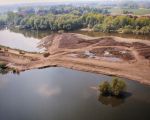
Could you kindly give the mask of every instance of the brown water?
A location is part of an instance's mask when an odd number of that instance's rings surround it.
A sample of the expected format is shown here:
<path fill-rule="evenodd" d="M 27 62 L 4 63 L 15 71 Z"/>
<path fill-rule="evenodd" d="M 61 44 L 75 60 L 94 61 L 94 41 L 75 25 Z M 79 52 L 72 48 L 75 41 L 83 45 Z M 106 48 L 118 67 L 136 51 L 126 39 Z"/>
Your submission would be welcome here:
<path fill-rule="evenodd" d="M 15 75 L 10 73 L 5 75 L 0 75 L 0 120 L 150 120 L 150 87 L 133 81 L 126 80 L 127 86 L 127 90 L 126 97 L 123 99 L 104 97 L 100 96 L 98 91 L 92 88 L 98 86 L 99 82 L 105 80 L 110 80 L 111 77 L 99 74 L 95 74 L 62 68 L 45 68 L 47 69 L 32 70 L 20 73 L 20 75 Z"/>

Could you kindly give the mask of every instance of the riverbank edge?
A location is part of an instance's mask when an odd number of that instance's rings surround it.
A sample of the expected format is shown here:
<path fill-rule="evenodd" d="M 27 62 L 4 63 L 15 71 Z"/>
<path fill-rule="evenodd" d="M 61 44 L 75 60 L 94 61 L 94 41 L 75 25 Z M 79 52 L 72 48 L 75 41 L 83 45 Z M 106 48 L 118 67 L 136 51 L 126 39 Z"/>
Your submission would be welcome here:
<path fill-rule="evenodd" d="M 150 81 L 148 80 L 144 80 L 138 76 L 138 72 L 137 75 L 137 76 L 130 75 L 122 72 L 123 73 L 118 73 L 110 67 L 111 68 L 104 69 L 99 67 L 94 69 L 92 65 L 85 65 L 81 63 L 79 65 L 78 62 L 71 62 L 71 60 L 68 64 L 68 61 L 65 61 L 61 60 L 61 61 L 54 58 L 53 59 L 49 58 L 49 61 L 52 61 L 47 63 L 49 64 L 38 64 L 40 65 L 36 64 L 35 66 L 26 67 L 26 69 L 20 67 L 19 70 L 20 71 L 24 71 L 34 69 L 41 69 L 47 67 L 62 67 L 72 69 L 88 72 L 96 73 L 101 74 L 115 76 L 121 77 L 133 80 L 143 84 L 150 85 Z M 137 41 L 142 43 L 144 42 L 141 40 L 132 39 L 131 41 L 125 41 L 125 39 L 123 38 L 111 36 L 111 38 L 115 38 L 117 40 L 126 42 Z M 19 52 L 21 50 L 5 47 L 8 49 L 10 49 L 7 51 L 2 51 L 5 52 L 10 52 L 8 51 L 11 50 L 16 51 L 18 55 L 20 55 Z M 22 56 L 25 56 L 27 54 L 33 54 L 31 55 L 35 54 L 34 55 L 36 54 L 24 51 L 25 53 L 26 54 Z M 38 55 L 42 56 L 42 53 L 35 53 Z M 150 44 L 149 41 L 144 41 L 145 42 L 149 44 Z M 12 63 L 7 61 L 8 64 L 10 63 Z M 19 68 L 15 67 L 13 67 L 17 69 Z M 98 38 L 102 38 L 104 37 L 100 37 Z M 9 66 L 7 67 L 12 67 L 10 66 L 8 65 Z M 101 66 L 104 67 L 106 66 Z M 78 35 L 80 35 L 79 33 Z M 91 38 L 90 36 L 89 38 Z M 6 46 L 2 46 L 4 47 Z M 87 38 L 88 40 L 88 37 Z"/>
<path fill-rule="evenodd" d="M 66 65 L 62 64 L 58 63 L 59 64 L 52 62 L 54 63 L 50 63 L 52 64 L 50 65 L 51 64 L 42 66 L 26 69 L 20 70 L 21 72 L 30 70 L 35 69 L 41 69 L 53 67 L 61 67 L 70 69 L 80 71 L 93 73 L 97 74 L 101 74 L 110 76 L 114 76 L 123 78 L 135 81 L 142 84 L 150 86 L 150 81 L 146 80 L 144 80 L 141 78 L 137 76 L 133 76 L 126 74 L 119 74 L 114 71 L 112 72 L 108 70 L 108 71 L 101 69 L 93 69 L 93 67 L 79 65 L 74 63 L 70 63 L 69 65 L 64 64 Z"/>

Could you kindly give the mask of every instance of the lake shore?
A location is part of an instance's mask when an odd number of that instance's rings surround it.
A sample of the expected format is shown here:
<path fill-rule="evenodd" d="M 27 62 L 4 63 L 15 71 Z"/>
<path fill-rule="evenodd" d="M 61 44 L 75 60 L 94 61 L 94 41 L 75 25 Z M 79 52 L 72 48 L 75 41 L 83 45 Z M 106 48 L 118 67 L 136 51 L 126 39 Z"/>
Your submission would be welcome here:
<path fill-rule="evenodd" d="M 134 39 L 128 39 L 116 37 L 100 37 L 102 38 L 96 37 L 96 38 L 74 33 L 64 33 L 62 34 L 53 34 L 42 39 L 39 47 L 43 48 L 43 47 L 47 49 L 48 56 L 44 56 L 45 53 L 39 53 L 21 52 L 17 50 L 9 48 L 5 49 L 6 48 L 1 47 L 0 54 L 0 61 L 6 62 L 8 67 L 12 67 L 22 71 L 33 69 L 55 66 L 64 67 L 88 72 L 99 73 L 121 77 L 122 77 L 137 81 L 144 84 L 150 85 L 150 73 L 149 75 L 150 67 L 150 41 Z"/>

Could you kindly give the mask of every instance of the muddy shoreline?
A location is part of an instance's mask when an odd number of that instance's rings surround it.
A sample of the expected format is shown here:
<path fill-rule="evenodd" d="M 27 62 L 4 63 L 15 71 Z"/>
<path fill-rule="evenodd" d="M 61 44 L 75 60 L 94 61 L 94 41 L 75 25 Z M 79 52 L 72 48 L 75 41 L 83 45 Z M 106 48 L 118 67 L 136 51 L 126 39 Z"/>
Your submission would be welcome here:
<path fill-rule="evenodd" d="M 140 82 L 140 83 L 150 85 L 150 41 L 145 41 L 134 39 L 127 39 L 116 37 L 107 37 L 95 38 L 73 33 L 65 33 L 61 34 L 54 34 L 46 37 L 42 39 L 39 47 L 43 47 L 47 49 L 46 53 L 32 53 L 9 48 L 1 47 L 0 52 L 0 61 L 6 62 L 8 67 L 10 67 L 20 70 L 18 71 L 23 71 L 33 69 L 39 69 L 47 67 L 63 67 L 83 71 L 97 73 L 127 78 L 133 80 Z"/>

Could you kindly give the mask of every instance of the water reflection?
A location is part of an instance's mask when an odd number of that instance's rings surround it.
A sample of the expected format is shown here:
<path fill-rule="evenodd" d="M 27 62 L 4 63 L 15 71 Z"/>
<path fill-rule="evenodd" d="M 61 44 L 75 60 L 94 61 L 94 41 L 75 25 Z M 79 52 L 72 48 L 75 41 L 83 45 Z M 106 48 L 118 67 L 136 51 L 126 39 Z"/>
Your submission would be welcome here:
<path fill-rule="evenodd" d="M 13 48 L 27 51 L 35 52 L 39 52 L 43 51 L 42 49 L 38 48 L 38 44 L 40 41 L 40 40 L 33 37 L 26 37 L 29 35 L 25 36 L 21 33 L 16 33 L 6 29 L 4 30 L 0 30 L 0 45 L 3 45 L 4 46 Z"/>
<path fill-rule="evenodd" d="M 7 85 L 9 81 L 1 79 L 0 82 L 0 89 L 5 87 Z"/>
<path fill-rule="evenodd" d="M 0 69 L 0 74 L 4 75 L 10 72 L 9 71 L 9 70 L 4 69 Z"/>
<path fill-rule="evenodd" d="M 38 93 L 42 96 L 48 97 L 60 94 L 61 93 L 61 89 L 58 87 L 54 87 L 56 88 L 50 87 L 50 86 L 46 84 L 42 84 L 38 89 Z"/>
<path fill-rule="evenodd" d="M 20 73 L 20 72 L 15 70 L 14 68 L 14 70 L 10 68 L 6 68 L 4 69 L 0 68 L 0 74 L 4 75 L 10 73 L 19 75 Z"/>
<path fill-rule="evenodd" d="M 100 94 L 99 93 L 98 100 L 98 101 L 102 103 L 104 105 L 114 107 L 120 106 L 121 104 L 125 103 L 126 99 L 130 97 L 131 95 L 132 97 L 132 94 L 128 92 L 123 92 L 123 94 L 122 95 L 118 97 L 110 96 L 104 96 Z"/>
<path fill-rule="evenodd" d="M 48 30 L 41 31 L 33 30 L 23 30 L 11 28 L 10 31 L 17 33 L 21 33 L 22 34 L 26 37 L 32 38 L 32 37 L 37 39 L 41 39 L 51 34 L 52 32 Z"/>
<path fill-rule="evenodd" d="M 111 77 L 108 76 L 95 74 L 68 69 L 58 67 L 54 68 L 50 67 L 52 68 L 30 70 L 30 71 L 21 72 L 20 75 L 15 75 L 10 73 L 6 75 L 0 75 L 0 120 L 126 120 L 130 120 L 132 115 L 132 119 L 137 120 L 149 120 L 150 116 L 149 113 L 150 109 L 150 105 L 148 101 L 150 98 L 150 93 L 144 91 L 149 91 L 150 89 L 149 87 L 132 81 L 126 81 L 128 85 L 128 89 L 127 90 L 133 94 L 131 97 L 130 93 L 126 98 L 122 99 L 99 97 L 99 102 L 97 99 L 97 91 L 91 89 L 91 86 L 97 86 L 101 80 L 111 80 Z M 112 107 L 105 106 L 107 105 L 112 106 Z"/>

